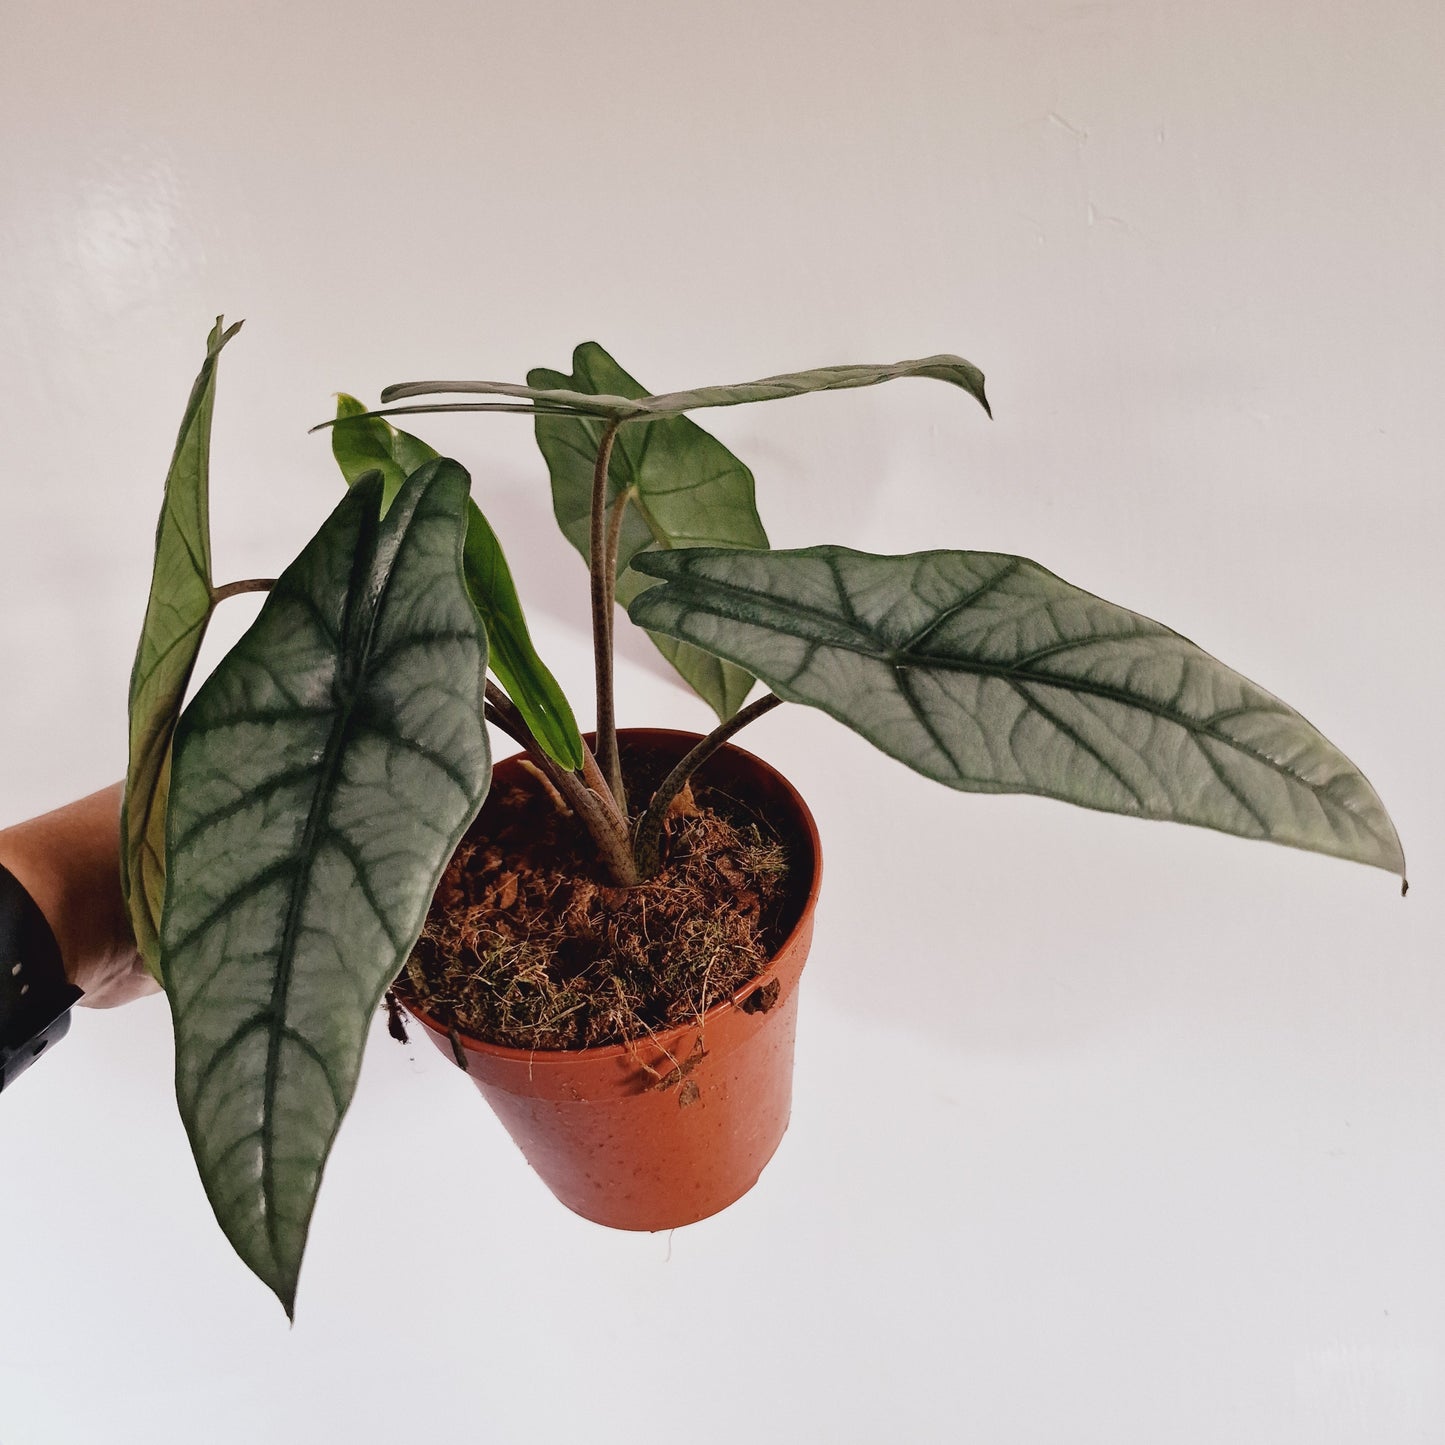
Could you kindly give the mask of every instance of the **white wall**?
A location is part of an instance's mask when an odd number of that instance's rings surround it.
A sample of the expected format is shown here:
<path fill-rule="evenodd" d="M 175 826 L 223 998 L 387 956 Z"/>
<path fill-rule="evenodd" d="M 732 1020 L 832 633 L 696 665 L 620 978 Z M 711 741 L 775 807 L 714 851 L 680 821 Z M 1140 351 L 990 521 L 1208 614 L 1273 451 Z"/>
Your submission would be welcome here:
<path fill-rule="evenodd" d="M 520 376 L 594 336 L 657 390 L 825 363 L 961 351 L 987 370 L 997 421 L 932 383 L 718 414 L 709 424 L 753 465 L 774 542 L 1012 550 L 1174 626 L 1296 704 L 1366 769 L 1396 815 L 1417 886 L 1404 904 L 1385 875 L 1319 858 L 1027 800 L 951 795 L 894 765 L 820 715 L 784 709 L 749 735 L 811 798 L 826 840 L 828 882 L 804 994 L 795 1121 L 778 1159 L 746 1202 L 671 1239 L 602 1232 L 553 1205 L 461 1077 L 438 1057 L 376 1038 L 320 1199 L 294 1332 L 214 1228 L 173 1109 L 165 1003 L 77 1017 L 70 1041 L 0 1106 L 0 1440 L 6 1445 L 457 1440 L 981 1441 L 1119 1445 L 1391 1445 L 1445 1439 L 1445 1099 L 1441 711 L 1442 12 L 1436 3 L 929 3 L 497 4 L 11 0 L 0 11 L 0 368 L 6 456 L 0 531 L 0 823 L 92 789 L 123 771 L 125 693 L 164 467 L 211 317 L 248 318 L 224 360 L 214 451 L 217 574 L 274 572 L 335 502 L 325 441 L 305 434 L 331 397 L 418 375 Z M 584 575 L 557 534 L 525 420 L 486 417 L 428 429 L 467 461 L 517 571 L 544 654 L 585 701 Z M 699 726 L 707 715 L 660 672 L 644 642 L 625 651 L 623 720 Z"/>

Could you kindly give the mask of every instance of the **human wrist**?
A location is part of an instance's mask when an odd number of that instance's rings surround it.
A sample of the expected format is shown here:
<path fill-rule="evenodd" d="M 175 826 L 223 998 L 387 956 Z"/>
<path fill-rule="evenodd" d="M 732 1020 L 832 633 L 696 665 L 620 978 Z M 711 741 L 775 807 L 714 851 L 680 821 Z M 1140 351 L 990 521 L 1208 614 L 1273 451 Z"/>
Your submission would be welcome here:
<path fill-rule="evenodd" d="M 43 815 L 0 831 L 0 860 L 34 901 L 53 933 L 68 980 L 84 991 L 86 1004 L 103 1006 L 128 1000 L 147 988 L 137 986 L 134 947 L 119 884 L 119 818 L 121 787 L 117 784 Z"/>

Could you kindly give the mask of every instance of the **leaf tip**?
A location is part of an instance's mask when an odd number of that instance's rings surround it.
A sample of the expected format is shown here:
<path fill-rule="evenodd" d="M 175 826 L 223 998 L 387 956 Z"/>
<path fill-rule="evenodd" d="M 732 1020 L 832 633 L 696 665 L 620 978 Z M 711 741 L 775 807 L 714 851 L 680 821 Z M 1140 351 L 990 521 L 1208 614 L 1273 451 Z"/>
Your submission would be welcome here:
<path fill-rule="evenodd" d="M 343 391 L 333 393 L 336 403 L 336 412 L 335 421 L 364 417 L 368 411 L 367 406 L 356 397 Z"/>
<path fill-rule="evenodd" d="M 295 1300 L 297 1284 L 297 1276 L 292 1273 L 276 1283 L 269 1285 L 285 1313 L 289 1326 L 295 1328 Z"/>
<path fill-rule="evenodd" d="M 225 326 L 224 314 L 217 316 L 207 339 L 208 355 L 213 357 L 243 328 L 244 320 L 238 320 L 229 327 Z"/>
<path fill-rule="evenodd" d="M 645 575 L 661 578 L 668 578 L 668 560 L 672 554 L 666 550 L 643 550 L 632 558 L 628 565 L 632 570 Z"/>

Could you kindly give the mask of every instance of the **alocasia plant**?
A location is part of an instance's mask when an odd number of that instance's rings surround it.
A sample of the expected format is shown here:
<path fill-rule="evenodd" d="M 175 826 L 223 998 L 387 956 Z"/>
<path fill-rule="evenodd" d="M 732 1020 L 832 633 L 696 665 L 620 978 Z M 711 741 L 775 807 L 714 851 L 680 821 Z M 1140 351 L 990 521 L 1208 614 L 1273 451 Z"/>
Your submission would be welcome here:
<path fill-rule="evenodd" d="M 773 552 L 757 514 L 752 473 L 685 413 L 915 377 L 942 380 L 987 408 L 982 372 L 957 356 L 791 373 L 741 385 L 651 395 L 594 342 L 577 348 L 571 374 L 534 369 L 526 383 L 422 382 L 387 388 L 377 411 L 343 394 L 331 424 L 334 455 L 350 490 L 278 580 L 213 584 L 207 512 L 209 430 L 219 352 L 233 333 L 217 322 L 184 418 L 158 530 L 155 577 L 133 677 L 123 879 L 138 939 L 166 987 L 175 1021 L 179 1104 L 209 1198 L 232 1244 L 290 1311 L 320 1175 L 354 1087 L 368 1020 L 412 949 L 449 854 L 482 805 L 491 773 L 485 719 L 519 741 L 587 828 L 614 883 L 628 887 L 659 868 L 664 811 L 702 761 L 751 720 L 786 701 L 818 707 L 919 773 L 962 791 L 1034 793 L 1105 811 L 1206 826 L 1404 872 L 1402 848 L 1381 802 L 1360 772 L 1298 713 L 1164 626 L 1082 591 L 1025 558 L 962 550 L 879 557 L 836 544 Z M 459 410 L 531 414 L 561 529 L 589 564 L 596 679 L 596 754 L 584 744 L 566 697 L 534 649 L 500 542 L 470 495 L 468 473 L 389 421 L 389 415 Z M 721 720 L 647 799 L 626 799 L 618 763 L 612 669 L 615 605 L 620 602 Z M 202 633 L 216 603 L 236 591 L 270 589 L 257 620 L 180 712 Z M 756 679 L 770 690 L 747 704 Z"/>

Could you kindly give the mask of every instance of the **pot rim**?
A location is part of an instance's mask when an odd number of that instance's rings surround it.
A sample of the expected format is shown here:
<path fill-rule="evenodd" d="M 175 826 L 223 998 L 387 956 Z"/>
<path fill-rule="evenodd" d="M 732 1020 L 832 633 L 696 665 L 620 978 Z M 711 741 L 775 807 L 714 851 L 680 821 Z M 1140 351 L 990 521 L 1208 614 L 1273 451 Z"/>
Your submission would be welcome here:
<path fill-rule="evenodd" d="M 464 1050 L 504 1061 L 526 1062 L 529 1067 L 571 1064 L 578 1060 L 602 1061 L 635 1057 L 639 1048 L 661 1046 L 691 1030 L 705 1028 L 707 1021 L 737 1006 L 772 975 L 804 929 L 809 928 L 820 890 L 822 871 L 821 840 L 811 811 L 790 780 L 768 761 L 729 741 L 714 756 L 732 754 L 769 773 L 781 784 L 799 819 L 812 860 L 812 879 L 793 927 L 774 951 L 760 973 L 697 1018 L 629 1042 L 578 1049 L 526 1049 L 504 1046 L 473 1038 L 454 1027 L 446 1027 L 409 1003 L 401 1003 L 407 1013 L 438 1035 L 458 1041 Z M 684 729 L 648 727 L 618 728 L 619 738 L 647 733 L 655 737 L 701 741 L 704 736 Z M 501 761 L 506 762 L 525 757 L 525 752 L 518 752 Z"/>

